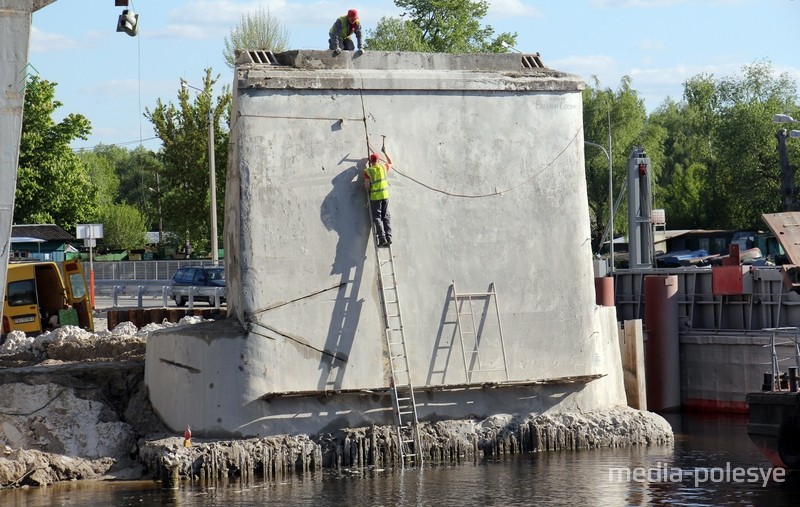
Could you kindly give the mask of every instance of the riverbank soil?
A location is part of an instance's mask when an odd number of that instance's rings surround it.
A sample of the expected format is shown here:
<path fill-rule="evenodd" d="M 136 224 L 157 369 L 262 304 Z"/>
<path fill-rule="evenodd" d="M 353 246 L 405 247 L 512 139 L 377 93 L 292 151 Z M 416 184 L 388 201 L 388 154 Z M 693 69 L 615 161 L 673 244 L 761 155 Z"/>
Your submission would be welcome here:
<path fill-rule="evenodd" d="M 399 463 L 400 453 L 396 446 L 395 427 L 348 428 L 321 435 L 287 435 L 230 441 L 192 439 L 192 445 L 186 447 L 182 436 L 166 429 L 151 408 L 143 381 L 146 340 L 150 330 L 164 327 L 150 324 L 140 330 L 129 323 L 122 323 L 112 331 L 88 332 L 69 326 L 32 339 L 11 332 L 0 348 L 0 488 L 47 485 L 64 480 L 161 478 L 175 477 L 197 479 L 252 475 L 267 476 L 326 467 L 390 466 Z M 505 454 L 551 450 L 670 443 L 673 437 L 670 425 L 657 414 L 621 407 L 589 413 L 557 413 L 518 415 L 499 415 L 481 420 L 440 421 L 419 425 L 424 459 L 429 462 L 458 462 Z M 189 318 L 177 325 L 188 325 L 195 321 Z"/>

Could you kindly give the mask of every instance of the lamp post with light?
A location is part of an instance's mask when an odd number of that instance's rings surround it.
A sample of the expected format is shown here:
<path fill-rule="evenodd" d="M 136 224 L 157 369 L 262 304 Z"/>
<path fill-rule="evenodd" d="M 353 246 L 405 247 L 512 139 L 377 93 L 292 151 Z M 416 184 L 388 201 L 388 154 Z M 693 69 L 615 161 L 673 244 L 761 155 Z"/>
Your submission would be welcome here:
<path fill-rule="evenodd" d="M 788 130 L 783 128 L 776 131 L 777 147 L 780 164 L 781 194 L 783 211 L 796 211 L 800 210 L 800 205 L 797 198 L 797 188 L 795 184 L 796 167 L 789 164 L 787 141 L 788 138 L 800 138 L 800 130 Z M 795 120 L 790 115 L 784 114 L 775 114 L 772 122 L 781 124 L 790 123 L 800 123 L 800 120 Z"/>
<path fill-rule="evenodd" d="M 219 257 L 218 250 L 217 223 L 216 196 L 215 160 L 214 143 L 214 113 L 211 101 L 212 97 L 208 91 L 189 85 L 182 77 L 180 81 L 182 89 L 191 88 L 208 95 L 210 101 L 208 115 L 208 147 L 209 169 L 210 199 L 210 222 L 211 251 L 212 265 L 217 266 Z"/>

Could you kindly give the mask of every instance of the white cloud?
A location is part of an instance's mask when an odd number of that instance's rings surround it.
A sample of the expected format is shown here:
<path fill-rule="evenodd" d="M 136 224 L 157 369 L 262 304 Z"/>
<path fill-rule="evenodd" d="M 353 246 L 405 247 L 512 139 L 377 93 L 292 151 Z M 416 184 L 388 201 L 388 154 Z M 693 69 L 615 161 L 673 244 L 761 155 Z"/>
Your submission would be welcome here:
<path fill-rule="evenodd" d="M 339 1 L 325 0 L 310 2 L 293 2 L 285 0 L 255 1 L 215 0 L 190 0 L 170 10 L 166 26 L 144 33 L 155 38 L 172 38 L 197 40 L 219 38 L 229 35 L 231 29 L 238 24 L 244 14 L 255 12 L 259 8 L 266 9 L 286 27 L 291 36 L 293 31 L 300 32 L 311 26 L 316 26 L 320 31 L 321 45 L 327 38 L 327 32 L 336 17 L 344 15 L 349 7 Z M 362 22 L 367 27 L 376 25 L 381 16 L 398 16 L 400 13 L 391 0 L 381 0 L 363 8 L 358 8 Z M 140 30 L 146 29 L 143 23 Z"/>
<path fill-rule="evenodd" d="M 591 4 L 599 8 L 638 7 L 642 7 L 646 8 L 653 7 L 658 7 L 674 5 L 682 3 L 686 3 L 687 0 L 591 0 Z"/>
<path fill-rule="evenodd" d="M 216 27 L 213 31 L 206 27 L 189 24 L 168 24 L 165 27 L 151 31 L 144 29 L 140 29 L 140 33 L 144 37 L 186 40 L 200 40 L 212 38 L 219 38 L 222 27 Z M 228 30 L 223 33 L 227 34 Z"/>
<path fill-rule="evenodd" d="M 238 22 L 243 14 L 254 11 L 260 7 L 264 8 L 269 7 L 273 13 L 275 9 L 271 4 L 285 4 L 285 2 L 262 2 L 254 1 L 242 2 L 227 0 L 190 0 L 180 7 L 172 9 L 168 17 L 169 21 L 178 24 L 206 25 L 223 23 L 234 24 Z"/>
<path fill-rule="evenodd" d="M 498 18 L 542 17 L 541 11 L 527 2 L 519 0 L 489 0 L 490 6 L 487 16 Z"/>
<path fill-rule="evenodd" d="M 591 0 L 591 4 L 599 8 L 651 8 L 671 6 L 680 4 L 689 3 L 689 0 Z M 741 4 L 749 2 L 753 2 L 753 0 L 706 0 L 710 3 L 723 6 L 726 5 Z"/>
<path fill-rule="evenodd" d="M 634 89 L 641 85 L 666 85 L 682 87 L 683 83 L 690 78 L 700 74 L 705 74 L 712 75 L 719 77 L 738 73 L 741 68 L 741 64 L 733 63 L 717 65 L 710 64 L 704 65 L 683 65 L 681 64 L 670 67 L 660 68 L 631 68 L 625 73 L 632 78 Z"/>
<path fill-rule="evenodd" d="M 585 55 L 581 56 L 573 56 L 551 61 L 545 60 L 543 63 L 548 67 L 561 71 L 582 76 L 587 80 L 595 75 L 603 81 L 603 76 L 610 73 L 617 74 L 618 65 L 616 61 L 613 57 L 606 55 Z"/>
<path fill-rule="evenodd" d="M 85 46 L 74 39 L 55 33 L 45 32 L 31 25 L 30 44 L 30 53 L 44 53 L 52 51 L 76 49 Z"/>
<path fill-rule="evenodd" d="M 616 89 L 624 75 L 631 77 L 631 85 L 645 101 L 648 111 L 652 110 L 663 102 L 668 96 L 680 101 L 683 91 L 683 82 L 699 74 L 712 74 L 718 77 L 739 72 L 742 65 L 737 63 L 714 65 L 690 65 L 678 64 L 670 67 L 654 68 L 633 67 L 625 68 L 610 55 L 582 55 L 544 62 L 548 67 L 580 76 L 590 86 L 594 86 L 593 77 L 598 78 L 600 88 Z"/>
<path fill-rule="evenodd" d="M 92 96 L 99 96 L 111 99 L 137 97 L 139 90 L 139 81 L 135 79 L 125 79 L 121 80 L 111 80 L 94 83 L 87 88 L 87 92 Z"/>

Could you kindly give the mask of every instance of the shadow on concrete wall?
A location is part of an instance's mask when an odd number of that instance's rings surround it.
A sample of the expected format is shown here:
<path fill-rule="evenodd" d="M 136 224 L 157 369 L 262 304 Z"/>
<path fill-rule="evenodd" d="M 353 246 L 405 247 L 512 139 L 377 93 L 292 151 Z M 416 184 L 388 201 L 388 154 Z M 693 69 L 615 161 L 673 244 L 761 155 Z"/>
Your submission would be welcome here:
<path fill-rule="evenodd" d="M 336 175 L 331 181 L 333 187 L 323 200 L 320 210 L 320 218 L 326 229 L 335 231 L 338 236 L 335 258 L 332 263 L 331 275 L 338 275 L 340 284 L 336 294 L 324 350 L 331 355 L 322 354 L 319 367 L 320 373 L 318 388 L 322 390 L 341 389 L 347 361 L 353 346 L 365 299 L 359 297 L 359 288 L 361 287 L 368 244 L 369 232 L 361 230 L 358 226 L 359 222 L 369 223 L 366 219 L 358 220 L 358 213 L 367 213 L 366 196 L 359 178 L 361 159 L 351 159 L 345 158 L 339 164 L 346 162 L 355 164 Z"/>
<path fill-rule="evenodd" d="M 453 299 L 453 286 L 449 285 L 444 302 L 433 350 L 431 356 L 431 361 L 426 381 L 426 385 L 430 385 L 445 384 L 447 373 L 452 360 L 457 360 L 458 358 L 453 358 L 458 332 L 455 312 L 451 312 Z M 452 316 L 448 321 L 448 315 Z"/>
<path fill-rule="evenodd" d="M 487 331 L 487 324 L 490 314 L 494 314 L 489 296 L 479 296 L 468 300 L 456 299 L 455 288 L 451 283 L 446 293 L 427 377 L 426 385 L 438 385 L 471 381 L 473 373 L 481 372 L 481 351 L 485 363 L 488 359 L 486 348 L 481 349 L 481 342 L 500 338 Z M 464 377 L 454 377 L 456 370 L 448 371 L 452 361 L 456 361 L 451 365 L 458 370 L 459 363 L 464 365 Z M 487 292 L 492 290 L 491 284 L 487 288 Z M 459 317 L 461 328 L 459 332 Z M 450 372 L 450 379 L 446 377 Z"/>

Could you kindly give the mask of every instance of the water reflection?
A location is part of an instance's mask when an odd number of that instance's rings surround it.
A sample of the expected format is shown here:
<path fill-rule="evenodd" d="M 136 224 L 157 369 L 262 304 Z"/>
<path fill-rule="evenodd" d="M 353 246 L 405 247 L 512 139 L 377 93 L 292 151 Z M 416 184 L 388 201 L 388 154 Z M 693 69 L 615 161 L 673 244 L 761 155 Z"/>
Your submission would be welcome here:
<path fill-rule="evenodd" d="M 322 507 L 344 505 L 373 506 L 416 505 L 425 506 L 620 505 L 643 506 L 656 505 L 737 506 L 741 505 L 796 506 L 800 495 L 800 478 L 791 474 L 782 482 L 713 482 L 711 475 L 699 484 L 696 473 L 753 468 L 768 469 L 769 465 L 745 434 L 746 419 L 726 417 L 671 416 L 670 421 L 677 432 L 675 445 L 559 452 L 521 455 L 460 465 L 428 466 L 421 469 L 378 469 L 327 471 L 267 481 L 225 482 L 212 485 L 184 482 L 178 490 L 161 490 L 158 483 L 147 481 L 120 483 L 68 483 L 49 488 L 0 492 L 0 504 L 28 507 L 51 506 L 196 506 L 219 507 L 279 505 L 313 505 Z M 650 481 L 622 480 L 610 473 L 610 469 L 636 470 L 651 471 Z"/>

